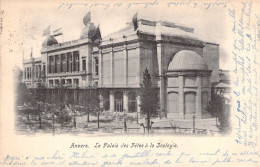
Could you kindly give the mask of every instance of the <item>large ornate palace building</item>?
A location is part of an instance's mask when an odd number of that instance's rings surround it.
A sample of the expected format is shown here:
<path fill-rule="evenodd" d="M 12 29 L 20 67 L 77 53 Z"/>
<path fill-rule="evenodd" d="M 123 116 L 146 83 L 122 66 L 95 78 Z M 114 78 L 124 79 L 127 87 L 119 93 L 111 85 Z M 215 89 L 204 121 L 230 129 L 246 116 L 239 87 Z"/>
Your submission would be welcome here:
<path fill-rule="evenodd" d="M 128 24 L 125 28 L 111 34 L 101 39 L 98 33 L 99 28 L 90 22 L 86 24 L 81 33 L 79 39 L 63 43 L 59 43 L 53 36 L 49 35 L 42 44 L 41 57 L 24 60 L 24 81 L 28 87 L 35 87 L 36 83 L 42 81 L 46 82 L 49 90 L 50 98 L 55 96 L 55 91 L 54 87 L 61 83 L 71 88 L 69 96 L 84 104 L 84 91 L 89 90 L 96 89 L 100 90 L 105 110 L 120 112 L 124 110 L 128 112 L 140 112 L 140 99 L 138 92 L 145 68 L 149 70 L 155 91 L 158 91 L 160 99 L 160 113 L 168 117 L 191 118 L 191 115 L 195 114 L 197 118 L 204 118 L 208 116 L 206 109 L 206 105 L 211 98 L 211 84 L 219 82 L 219 45 L 214 43 L 206 42 L 194 33 L 194 29 L 174 23 L 165 21 L 156 21 L 139 18 L 134 18 L 135 24 Z"/>

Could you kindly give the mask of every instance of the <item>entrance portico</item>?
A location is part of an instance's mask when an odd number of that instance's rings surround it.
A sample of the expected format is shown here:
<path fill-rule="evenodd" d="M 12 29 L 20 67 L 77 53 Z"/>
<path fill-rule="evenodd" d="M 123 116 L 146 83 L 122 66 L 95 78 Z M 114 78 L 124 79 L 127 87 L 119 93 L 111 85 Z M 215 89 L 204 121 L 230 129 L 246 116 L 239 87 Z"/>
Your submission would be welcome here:
<path fill-rule="evenodd" d="M 109 110 L 113 112 L 123 112 L 124 110 L 127 112 L 140 112 L 140 98 L 141 97 L 137 96 L 137 92 L 134 90 L 119 89 L 109 90 L 109 102 L 110 106 Z"/>

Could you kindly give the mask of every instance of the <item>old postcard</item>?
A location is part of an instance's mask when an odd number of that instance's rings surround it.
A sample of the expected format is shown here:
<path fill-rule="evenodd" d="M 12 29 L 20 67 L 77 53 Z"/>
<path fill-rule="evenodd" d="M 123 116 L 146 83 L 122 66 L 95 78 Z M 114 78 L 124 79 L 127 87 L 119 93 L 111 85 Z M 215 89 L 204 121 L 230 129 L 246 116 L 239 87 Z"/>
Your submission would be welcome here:
<path fill-rule="evenodd" d="M 39 166 L 99 166 L 103 167 L 126 166 L 186 166 L 215 166 L 256 167 L 260 165 L 259 142 L 259 81 L 260 3 L 256 0 L 172 0 L 126 1 L 58 0 L 51 1 L 37 0 L 2 0 L 0 9 L 1 61 L 0 90 L 1 94 L 0 131 L 0 166 L 20 167 Z"/>

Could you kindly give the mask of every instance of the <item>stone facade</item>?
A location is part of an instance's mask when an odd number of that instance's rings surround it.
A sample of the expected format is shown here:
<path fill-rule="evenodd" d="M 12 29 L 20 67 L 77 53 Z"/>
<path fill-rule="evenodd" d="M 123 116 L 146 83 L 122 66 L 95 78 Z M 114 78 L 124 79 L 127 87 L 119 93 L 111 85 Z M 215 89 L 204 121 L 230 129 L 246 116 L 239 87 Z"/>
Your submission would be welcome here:
<path fill-rule="evenodd" d="M 147 68 L 151 74 L 152 84 L 155 90 L 158 91 L 160 98 L 160 115 L 169 117 L 190 118 L 194 114 L 202 119 L 205 112 L 205 103 L 210 100 L 211 90 L 211 82 L 218 82 L 219 58 L 218 45 L 203 41 L 195 35 L 192 28 L 187 27 L 169 22 L 145 20 L 141 18 L 137 20 L 138 29 L 134 31 L 134 27 L 131 23 L 125 28 L 98 40 L 94 40 L 89 34 L 95 34 L 95 24 L 89 23 L 82 31 L 79 39 L 63 43 L 57 43 L 55 38 L 47 37 L 42 46 L 40 62 L 32 59 L 24 61 L 24 80 L 28 86 L 34 87 L 36 80 L 32 78 L 27 78 L 30 76 L 30 72 L 40 77 L 47 85 L 50 90 L 60 83 L 64 84 L 70 87 L 74 99 L 78 100 L 84 103 L 84 91 L 92 89 L 99 90 L 105 110 L 120 112 L 124 110 L 128 112 L 140 112 L 140 98 L 138 95 L 138 90 L 142 81 L 144 69 Z M 183 54 L 179 61 L 174 63 L 176 56 L 181 53 Z"/>

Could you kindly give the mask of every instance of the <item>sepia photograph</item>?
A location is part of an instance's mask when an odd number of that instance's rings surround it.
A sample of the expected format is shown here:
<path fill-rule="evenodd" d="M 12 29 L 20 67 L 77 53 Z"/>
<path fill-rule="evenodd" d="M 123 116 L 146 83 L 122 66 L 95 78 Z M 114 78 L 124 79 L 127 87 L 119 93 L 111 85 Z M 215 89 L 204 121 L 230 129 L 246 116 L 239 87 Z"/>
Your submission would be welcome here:
<path fill-rule="evenodd" d="M 179 23 L 174 14 L 163 13 L 157 18 L 149 11 L 130 11 L 128 16 L 122 19 L 117 17 L 123 13 L 114 13 L 110 18 L 110 28 L 106 31 L 107 21 L 105 16 L 94 10 L 84 10 L 79 14 L 70 16 L 56 22 L 56 16 L 51 20 L 43 20 L 42 27 L 33 22 L 28 22 L 25 26 L 30 27 L 35 34 L 31 33 L 33 39 L 23 39 L 27 43 L 35 39 L 36 43 L 29 46 L 24 46 L 23 51 L 20 55 L 22 59 L 21 66 L 16 68 L 17 76 L 16 126 L 17 134 L 48 133 L 58 134 L 65 133 L 103 135 L 125 134 L 161 134 L 184 135 L 219 135 L 229 133 L 231 129 L 230 120 L 230 71 L 224 62 L 231 58 L 224 49 L 225 34 L 215 39 L 216 34 L 221 34 L 226 20 L 209 20 L 209 18 L 199 18 L 195 21 L 188 14 L 184 14 L 181 21 L 186 20 L 185 24 Z M 66 22 L 74 23 L 70 27 L 66 26 Z M 205 26 L 193 27 L 202 22 Z M 59 10 L 63 9 L 65 5 L 61 5 Z M 218 24 L 218 28 L 211 29 Z M 38 35 L 42 29 L 42 36 Z M 71 33 L 70 38 L 65 36 Z"/>

